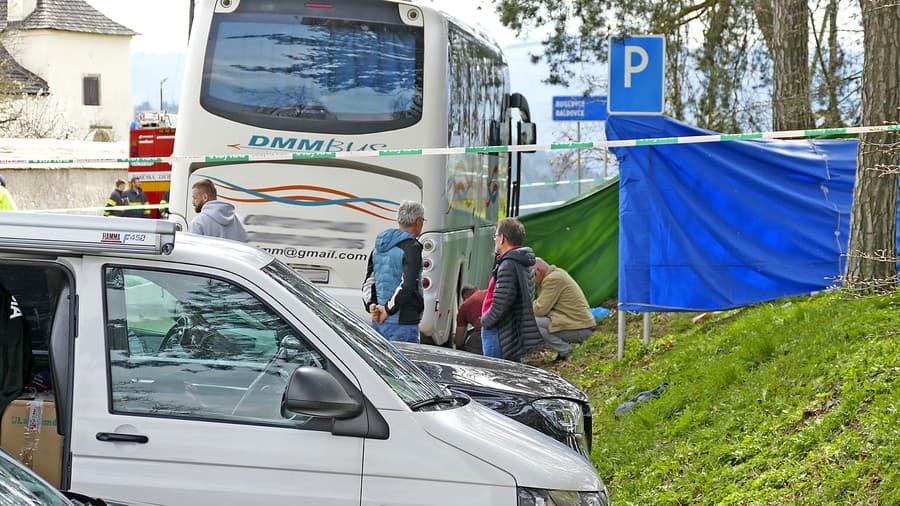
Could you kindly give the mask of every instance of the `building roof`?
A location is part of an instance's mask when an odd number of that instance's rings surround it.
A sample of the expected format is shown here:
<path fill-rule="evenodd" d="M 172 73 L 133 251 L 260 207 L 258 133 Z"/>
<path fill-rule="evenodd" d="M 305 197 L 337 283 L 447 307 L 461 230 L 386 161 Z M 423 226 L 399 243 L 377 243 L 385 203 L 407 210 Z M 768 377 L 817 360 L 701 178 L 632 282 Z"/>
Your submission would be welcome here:
<path fill-rule="evenodd" d="M 113 21 L 87 3 L 83 0 L 37 0 L 35 10 L 15 27 L 21 29 L 51 29 L 76 32 L 130 36 L 138 35 L 135 31 Z"/>
<path fill-rule="evenodd" d="M 30 71 L 17 62 L 9 52 L 0 43 L 0 77 L 3 81 L 17 83 L 19 87 L 11 87 L 8 89 L 3 89 L 1 93 L 12 94 L 30 94 L 47 93 L 49 90 L 49 85 L 44 79 Z"/>

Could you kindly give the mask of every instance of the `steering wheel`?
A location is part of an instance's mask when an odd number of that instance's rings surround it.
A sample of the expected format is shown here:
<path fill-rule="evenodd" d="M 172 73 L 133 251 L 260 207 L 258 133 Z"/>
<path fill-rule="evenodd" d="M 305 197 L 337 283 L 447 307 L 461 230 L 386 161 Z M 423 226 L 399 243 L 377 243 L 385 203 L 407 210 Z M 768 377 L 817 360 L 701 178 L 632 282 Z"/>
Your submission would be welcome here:
<path fill-rule="evenodd" d="M 196 324 L 195 318 L 187 313 L 178 317 L 172 327 L 168 330 L 159 347 L 158 352 L 171 351 L 176 344 L 184 346 L 185 337 L 189 334 L 189 332 Z"/>

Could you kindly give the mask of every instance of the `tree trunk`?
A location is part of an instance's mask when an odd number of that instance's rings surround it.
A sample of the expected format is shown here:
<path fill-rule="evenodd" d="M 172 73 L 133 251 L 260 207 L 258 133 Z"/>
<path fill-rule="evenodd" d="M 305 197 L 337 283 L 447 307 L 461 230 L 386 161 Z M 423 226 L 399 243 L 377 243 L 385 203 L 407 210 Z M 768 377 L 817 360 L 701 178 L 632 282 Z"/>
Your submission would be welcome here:
<path fill-rule="evenodd" d="M 861 134 L 857 158 L 857 166 L 850 225 L 850 232 L 845 283 L 849 288 L 870 291 L 895 288 L 897 281 L 897 256 L 896 227 L 898 207 L 898 171 L 900 167 L 900 136 L 896 133 Z M 869 126 L 900 122 L 900 30 L 900 3 L 895 0 L 860 0 L 864 33 L 864 62 L 862 79 L 861 124 Z"/>
<path fill-rule="evenodd" d="M 810 76 L 808 62 L 809 29 L 808 24 L 808 9 L 806 0 L 775 0 L 772 21 L 772 46 L 770 46 L 773 62 L 773 129 L 778 130 L 801 130 L 811 128 L 813 124 L 810 100 Z"/>
<path fill-rule="evenodd" d="M 724 119 L 722 113 L 725 108 L 720 108 L 720 81 L 723 73 L 729 70 L 719 58 L 723 53 L 721 49 L 723 33 L 727 28 L 731 7 L 731 0 L 722 0 L 718 3 L 717 8 L 713 7 L 709 22 L 709 26 L 704 35 L 704 43 L 702 56 L 698 64 L 698 69 L 702 75 L 706 76 L 705 88 L 699 100 L 699 111 L 700 127 L 713 130 L 723 131 Z"/>
<path fill-rule="evenodd" d="M 827 10 L 829 27 L 829 58 L 827 71 L 823 69 L 827 74 L 826 82 L 828 87 L 828 101 L 826 117 L 826 127 L 838 127 L 843 126 L 839 105 L 838 90 L 840 79 L 838 75 L 839 66 L 838 29 L 837 25 L 838 13 L 838 5 L 837 0 L 830 0 Z"/>
<path fill-rule="evenodd" d="M 773 16 L 773 9 L 772 0 L 752 0 L 753 9 L 757 22 L 759 28 L 763 36 L 766 45 L 769 50 L 770 54 L 774 51 Z"/>

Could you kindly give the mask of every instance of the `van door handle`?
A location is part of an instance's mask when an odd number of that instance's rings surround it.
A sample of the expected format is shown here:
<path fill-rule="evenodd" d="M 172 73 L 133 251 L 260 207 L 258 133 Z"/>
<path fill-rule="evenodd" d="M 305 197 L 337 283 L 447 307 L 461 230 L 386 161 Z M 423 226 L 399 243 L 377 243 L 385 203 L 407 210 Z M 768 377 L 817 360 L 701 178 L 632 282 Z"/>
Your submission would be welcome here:
<path fill-rule="evenodd" d="M 96 438 L 98 441 L 109 442 L 129 442 L 143 444 L 147 443 L 150 439 L 144 435 L 101 432 L 96 434 Z"/>

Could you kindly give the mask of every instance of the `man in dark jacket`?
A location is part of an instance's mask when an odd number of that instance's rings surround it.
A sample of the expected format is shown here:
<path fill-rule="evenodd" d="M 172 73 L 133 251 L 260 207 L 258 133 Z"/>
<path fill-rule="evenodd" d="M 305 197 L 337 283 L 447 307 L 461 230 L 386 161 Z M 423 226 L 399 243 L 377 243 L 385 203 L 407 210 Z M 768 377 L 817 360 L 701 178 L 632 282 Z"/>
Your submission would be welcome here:
<path fill-rule="evenodd" d="M 535 256 L 531 248 L 523 247 L 525 236 L 525 229 L 521 222 L 514 218 L 506 218 L 499 223 L 495 237 L 496 252 L 499 256 L 485 298 L 485 311 L 481 320 L 483 329 L 497 329 L 503 358 L 510 360 L 519 361 L 526 352 L 541 343 L 542 339 L 534 316 L 532 301 L 534 296 L 535 276 L 534 272 Z"/>
<path fill-rule="evenodd" d="M 106 207 L 119 207 L 128 205 L 128 200 L 125 195 L 126 191 L 126 182 L 122 179 L 118 179 L 116 182 L 115 187 L 107 200 Z M 107 210 L 103 212 L 105 216 L 125 216 L 125 210 Z"/>
<path fill-rule="evenodd" d="M 388 340 L 420 343 L 419 326 L 424 308 L 422 281 L 422 246 L 417 239 L 421 234 L 424 224 L 424 207 L 417 202 L 403 201 L 398 211 L 398 228 L 384 230 L 377 236 L 375 247 L 369 257 L 366 278 L 363 285 L 363 300 L 368 311 L 373 317 L 373 327 Z"/>
<path fill-rule="evenodd" d="M 31 349 L 27 336 L 23 314 L 15 298 L 4 286 L 0 284 L 0 413 L 13 400 L 17 398 L 22 392 L 30 375 Z"/>
<path fill-rule="evenodd" d="M 136 176 L 131 178 L 130 183 L 131 188 L 124 193 L 124 194 L 128 201 L 128 206 L 147 206 L 149 202 L 141 187 L 141 182 L 139 177 Z M 152 214 L 150 209 L 131 209 L 125 212 L 125 217 L 151 218 Z"/>

